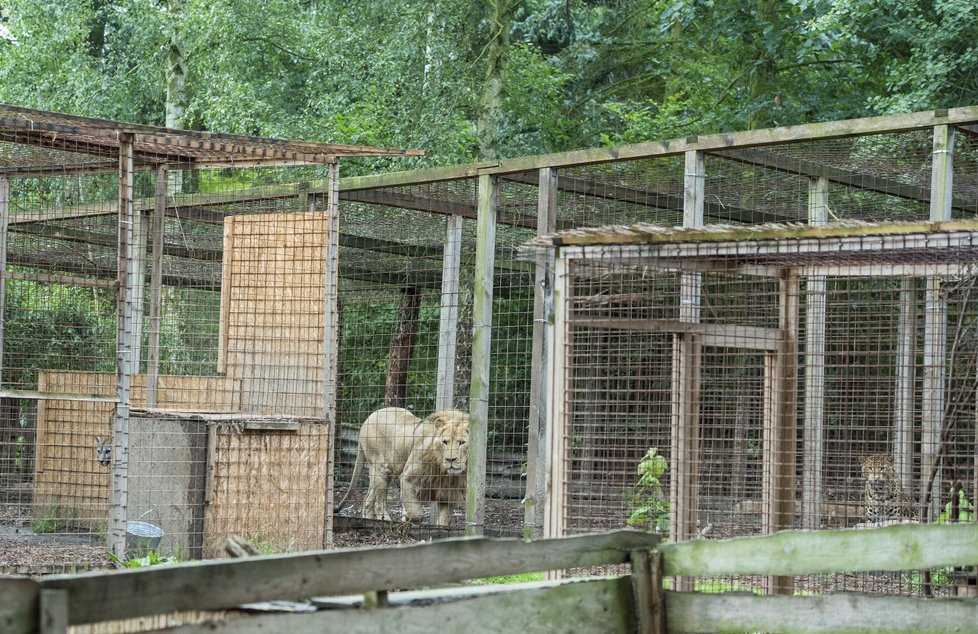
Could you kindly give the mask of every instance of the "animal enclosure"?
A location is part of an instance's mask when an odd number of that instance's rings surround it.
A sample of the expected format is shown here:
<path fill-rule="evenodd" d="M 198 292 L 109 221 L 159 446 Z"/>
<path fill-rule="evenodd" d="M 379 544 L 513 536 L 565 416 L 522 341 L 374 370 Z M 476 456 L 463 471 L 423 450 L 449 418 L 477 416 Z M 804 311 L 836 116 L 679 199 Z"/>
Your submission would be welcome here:
<path fill-rule="evenodd" d="M 717 226 L 670 230 L 648 225 L 567 231 L 537 242 L 556 245 L 555 329 L 551 355 L 553 397 L 550 531 L 561 534 L 608 528 L 628 520 L 648 528 L 659 528 L 674 540 L 767 533 L 794 528 L 836 528 L 911 521 L 934 522 L 974 521 L 970 505 L 976 486 L 978 391 L 978 222 L 870 224 L 851 222 L 814 227 L 771 225 L 751 227 Z M 633 487 L 636 464 L 650 446 L 665 458 L 660 487 Z M 820 587 L 784 578 L 771 578 L 767 588 L 783 592 Z M 876 479 L 861 470 L 861 461 L 871 455 L 887 470 Z"/>
<path fill-rule="evenodd" d="M 239 533 L 272 551 L 323 547 L 330 542 L 336 378 L 338 160 L 342 157 L 417 154 L 412 152 L 173 130 L 0 105 L 0 298 L 2 353 L 0 445 L 0 537 L 13 548 L 51 545 L 50 551 L 86 547 L 124 557 L 141 521 L 163 532 L 158 551 L 183 557 L 215 556 L 228 533 Z M 308 193 L 313 178 L 322 184 L 320 193 Z"/>
<path fill-rule="evenodd" d="M 978 213 L 977 107 L 710 136 L 339 179 L 334 159 L 386 151 L 152 129 L 10 108 L 2 144 L 8 225 L 3 375 L 0 476 L 13 523 L 39 524 L 71 537 L 82 519 L 95 540 L 107 533 L 100 505 L 72 511 L 72 493 L 52 491 L 34 463 L 56 459 L 76 477 L 64 487 L 114 493 L 113 470 L 99 466 L 94 436 L 121 438 L 99 408 L 114 409 L 122 382 L 92 394 L 88 379 L 44 392 L 39 377 L 103 373 L 115 379 L 123 362 L 131 361 L 129 407 L 314 418 L 334 425 L 337 485 L 325 484 L 327 505 L 344 493 L 355 457 L 357 431 L 368 414 L 386 405 L 402 406 L 423 417 L 438 409 L 457 408 L 472 414 L 467 508 L 451 518 L 455 529 L 538 536 L 556 525 L 545 512 L 552 399 L 545 345 L 553 336 L 553 262 L 519 257 L 520 247 L 533 238 L 568 229 L 644 223 L 658 227 L 859 221 L 878 224 L 974 218 Z M 907 491 L 920 485 L 924 332 L 928 302 L 926 277 L 915 282 L 915 336 L 899 344 L 913 363 L 896 364 L 903 389 L 884 388 L 894 342 L 873 339 L 900 291 L 877 289 L 882 300 L 864 301 L 857 284 L 895 284 L 869 276 L 844 288 L 826 278 L 842 322 L 826 320 L 826 344 L 852 336 L 853 345 L 826 349 L 826 385 L 852 384 L 854 398 L 825 404 L 822 451 L 796 460 L 795 502 L 803 525 L 840 526 L 861 523 L 866 486 L 858 464 L 863 452 L 890 455 Z M 667 464 L 657 486 L 665 495 L 677 467 L 671 460 L 672 333 L 596 334 L 578 387 L 618 402 L 631 437 L 615 427 L 582 429 L 572 440 L 600 493 L 566 532 L 622 527 L 642 505 L 636 470 L 653 447 Z M 700 418 L 703 431 L 700 494 L 712 516 L 689 530 L 709 536 L 756 531 L 764 524 L 765 449 L 762 424 L 766 349 L 712 348 L 701 354 Z M 773 285 L 748 278 L 729 299 L 743 322 L 773 320 Z M 119 222 L 120 186 L 119 133 L 135 139 L 131 223 Z M 906 455 L 895 451 L 894 410 L 912 422 L 913 465 L 907 477 Z M 803 469 L 811 477 L 821 469 L 819 507 L 801 498 Z M 613 398 L 603 385 L 600 363 L 622 357 Z M 942 471 L 940 487 L 961 479 L 965 500 L 975 500 L 972 481 Z M 287 486 L 309 493 L 321 484 L 294 473 Z M 359 482 L 346 515 L 361 515 L 365 483 Z M 120 271 L 145 282 L 131 285 L 129 300 L 120 300 Z M 683 279 L 654 281 L 664 296 L 676 293 Z M 56 411 L 64 423 L 53 437 L 45 418 Z M 666 532 L 670 519 L 654 504 L 652 518 Z M 131 225 L 133 251 L 118 248 Z M 327 225 L 309 211 L 335 210 Z M 44 505 L 35 504 L 37 482 L 45 485 Z M 401 512 L 393 489 L 388 507 Z M 113 518 L 117 539 L 125 518 Z"/>

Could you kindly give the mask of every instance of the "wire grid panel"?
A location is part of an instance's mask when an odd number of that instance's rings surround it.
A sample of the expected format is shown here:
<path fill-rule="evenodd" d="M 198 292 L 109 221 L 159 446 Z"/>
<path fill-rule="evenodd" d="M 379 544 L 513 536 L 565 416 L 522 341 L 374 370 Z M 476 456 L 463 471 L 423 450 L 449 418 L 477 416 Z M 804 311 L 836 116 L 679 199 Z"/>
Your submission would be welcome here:
<path fill-rule="evenodd" d="M 249 166 L 197 172 L 192 161 L 173 160 L 165 170 L 149 169 L 137 159 L 131 182 L 132 233 L 120 232 L 119 209 L 118 157 L 69 174 L 51 175 L 48 163 L 76 155 L 81 162 L 93 146 L 78 145 L 70 152 L 12 151 L 17 142 L 0 147 L 4 159 L 19 156 L 35 161 L 39 167 L 21 167 L 16 178 L 1 179 L 5 224 L 3 367 L 2 409 L 7 416 L 0 425 L 0 526 L 17 526 L 21 541 L 0 543 L 4 561 L 24 572 L 60 564 L 106 566 L 107 513 L 112 507 L 115 464 L 129 471 L 132 498 L 125 506 L 126 554 L 133 554 L 129 529 L 134 521 L 165 528 L 159 552 L 180 557 L 218 556 L 220 547 L 202 548 L 206 535 L 213 543 L 235 531 L 277 550 L 323 547 L 328 529 L 324 508 L 331 454 L 323 400 L 324 371 L 323 316 L 328 307 L 324 257 L 328 233 L 325 210 L 328 192 L 327 167 L 254 169 Z M 207 468 L 187 470 L 188 452 L 200 442 L 181 440 L 187 434 L 149 433 L 143 423 L 126 427 L 129 451 L 120 453 L 115 415 L 119 392 L 118 357 L 129 360 L 127 407 L 316 418 L 315 434 L 295 433 L 305 448 L 272 441 L 271 458 L 249 462 L 250 452 L 260 456 L 263 446 L 218 451 L 275 482 L 265 498 L 283 499 L 273 532 L 250 518 L 247 505 L 223 505 L 203 524 L 204 505 L 161 502 L 172 497 L 171 470 L 187 474 L 180 491 L 205 491 Z M 125 305 L 130 320 L 124 330 L 129 347 L 119 347 L 118 307 Z M 121 305 L 117 281 L 122 264 L 134 282 Z M 237 251 L 241 257 L 222 274 L 222 260 Z M 225 467 L 217 472 L 237 486 L 232 469 Z M 255 229 L 251 232 L 225 230 L 224 223 Z M 120 258 L 119 241 L 124 240 L 126 257 Z M 24 550 L 25 539 L 38 548 Z M 296 459 L 312 451 L 316 458 Z"/>
<path fill-rule="evenodd" d="M 770 250 L 751 243 L 690 244 L 681 257 L 657 257 L 655 247 L 574 247 L 557 288 L 564 304 L 561 328 L 566 343 L 558 362 L 565 388 L 558 398 L 564 411 L 567 472 L 559 487 L 565 497 L 561 513 L 567 533 L 633 525 L 659 532 L 683 530 L 669 538 L 726 537 L 790 528 L 841 528 L 910 521 L 974 521 L 970 508 L 976 489 L 976 325 L 978 321 L 977 233 L 961 233 L 950 247 L 941 235 L 862 239 L 873 251 L 856 246 L 830 255 L 838 241 L 773 242 Z M 794 579 L 794 588 L 810 592 L 853 589 L 891 593 L 952 592 L 952 571 L 934 571 L 929 587 L 920 573 L 822 576 Z M 752 587 L 759 578 L 699 581 L 724 587 Z M 696 321 L 684 319 L 682 297 L 696 297 Z M 789 341 L 796 341 L 797 351 L 785 356 Z M 682 290 L 688 284 L 696 284 L 696 296 Z"/>
<path fill-rule="evenodd" d="M 342 228 L 340 260 L 340 333 L 338 415 L 339 426 L 338 491 L 343 497 L 352 488 L 352 502 L 342 511 L 348 514 L 371 515 L 363 505 L 368 486 L 365 479 L 350 484 L 361 426 L 374 411 L 387 407 L 402 407 L 421 420 L 439 409 L 468 410 L 471 345 L 472 276 L 475 242 L 475 190 L 470 180 L 386 188 L 369 200 L 360 200 L 355 192 L 346 192 L 341 206 Z M 393 485 L 386 491 L 387 517 L 400 518 L 404 512 L 398 481 L 399 467 L 390 477 Z M 463 520 L 458 508 L 450 523 L 459 528 Z M 401 444 L 414 442 L 414 436 L 404 435 L 394 440 Z"/>

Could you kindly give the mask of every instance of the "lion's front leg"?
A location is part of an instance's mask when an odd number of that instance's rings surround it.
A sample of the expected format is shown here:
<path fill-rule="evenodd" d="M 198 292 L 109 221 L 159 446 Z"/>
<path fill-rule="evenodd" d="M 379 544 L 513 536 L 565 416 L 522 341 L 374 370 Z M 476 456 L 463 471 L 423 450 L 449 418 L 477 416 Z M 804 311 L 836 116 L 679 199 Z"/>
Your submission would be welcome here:
<path fill-rule="evenodd" d="M 454 505 L 452 503 L 438 502 L 434 502 L 433 507 L 437 512 L 437 521 L 438 525 L 446 526 L 449 524 Z"/>
<path fill-rule="evenodd" d="M 369 481 L 368 490 L 364 500 L 363 517 L 369 519 L 388 519 L 386 505 L 388 486 L 391 478 L 390 469 L 385 465 L 370 464 L 369 469 Z"/>
<path fill-rule="evenodd" d="M 401 497 L 406 519 L 413 522 L 423 522 L 424 516 L 424 511 L 419 498 L 416 473 L 410 467 L 406 467 L 400 478 Z"/>

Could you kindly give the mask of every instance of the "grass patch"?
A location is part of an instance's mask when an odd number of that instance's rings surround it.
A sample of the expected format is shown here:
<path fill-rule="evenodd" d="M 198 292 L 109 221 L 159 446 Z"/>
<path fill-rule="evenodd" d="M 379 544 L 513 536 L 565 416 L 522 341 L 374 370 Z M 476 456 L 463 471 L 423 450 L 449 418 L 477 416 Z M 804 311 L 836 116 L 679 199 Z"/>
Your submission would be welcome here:
<path fill-rule="evenodd" d="M 544 573 L 540 572 L 533 572 L 514 575 L 506 575 L 502 576 L 473 579 L 470 583 L 477 584 L 500 584 L 519 583 L 541 581 L 544 579 Z"/>

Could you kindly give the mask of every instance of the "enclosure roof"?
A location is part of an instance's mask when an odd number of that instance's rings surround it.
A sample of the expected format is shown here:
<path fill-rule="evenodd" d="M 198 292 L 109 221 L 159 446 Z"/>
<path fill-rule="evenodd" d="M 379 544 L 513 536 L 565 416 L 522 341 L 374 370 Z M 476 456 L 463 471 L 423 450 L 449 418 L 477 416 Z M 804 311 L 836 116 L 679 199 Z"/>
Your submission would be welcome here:
<path fill-rule="evenodd" d="M 78 116 L 0 104 L 0 174 L 29 175 L 117 169 L 120 141 L 126 133 L 133 135 L 135 167 L 144 169 L 163 164 L 177 165 L 183 168 L 233 166 L 265 166 L 332 163 L 343 157 L 390 155 L 413 156 L 422 155 L 423 151 L 330 144 L 168 128 Z"/>
<path fill-rule="evenodd" d="M 522 252 L 523 257 L 532 258 L 547 250 L 559 248 L 562 256 L 587 259 L 623 257 L 678 258 L 705 260 L 716 263 L 723 260 L 783 267 L 818 263 L 859 261 L 883 263 L 902 262 L 978 262 L 978 220 L 965 221 L 874 224 L 856 221 L 847 221 L 818 226 L 799 224 L 769 224 L 749 226 L 713 225 L 695 228 L 669 228 L 647 224 L 578 229 L 537 238 L 528 242 Z"/>

